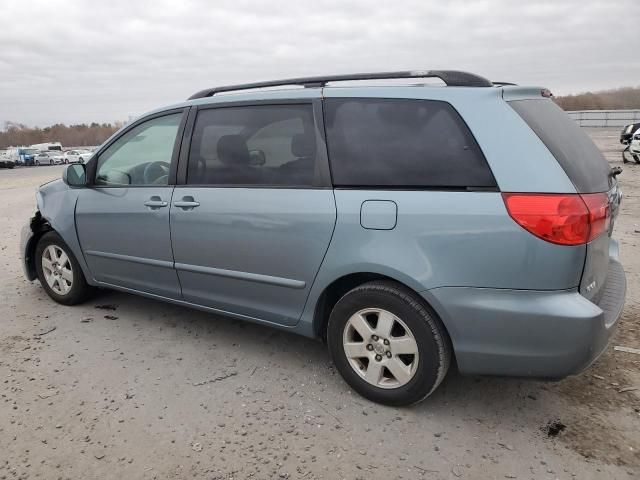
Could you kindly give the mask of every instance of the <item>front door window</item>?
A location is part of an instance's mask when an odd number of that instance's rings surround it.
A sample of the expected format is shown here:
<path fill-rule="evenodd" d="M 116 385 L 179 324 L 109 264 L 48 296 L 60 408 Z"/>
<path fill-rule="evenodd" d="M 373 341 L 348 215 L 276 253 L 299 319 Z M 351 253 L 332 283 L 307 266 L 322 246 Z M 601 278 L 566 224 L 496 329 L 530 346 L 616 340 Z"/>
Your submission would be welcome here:
<path fill-rule="evenodd" d="M 99 186 L 130 186 L 167 185 L 172 155 L 181 119 L 183 113 L 177 113 L 151 119 L 137 126 L 125 134 L 110 146 L 99 156 L 95 184 Z"/>

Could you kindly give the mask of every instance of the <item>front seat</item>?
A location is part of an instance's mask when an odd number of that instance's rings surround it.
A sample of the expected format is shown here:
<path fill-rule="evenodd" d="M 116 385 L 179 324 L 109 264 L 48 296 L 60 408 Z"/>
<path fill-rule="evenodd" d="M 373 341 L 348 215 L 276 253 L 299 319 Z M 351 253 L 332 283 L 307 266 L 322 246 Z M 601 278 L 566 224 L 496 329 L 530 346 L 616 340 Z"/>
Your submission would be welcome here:
<path fill-rule="evenodd" d="M 259 167 L 255 167 L 251 165 L 251 157 L 247 146 L 246 141 L 242 135 L 233 134 L 220 137 L 217 146 L 217 153 L 218 159 L 223 165 L 212 170 L 210 174 L 209 183 L 214 184 L 262 184 L 262 173 Z"/>

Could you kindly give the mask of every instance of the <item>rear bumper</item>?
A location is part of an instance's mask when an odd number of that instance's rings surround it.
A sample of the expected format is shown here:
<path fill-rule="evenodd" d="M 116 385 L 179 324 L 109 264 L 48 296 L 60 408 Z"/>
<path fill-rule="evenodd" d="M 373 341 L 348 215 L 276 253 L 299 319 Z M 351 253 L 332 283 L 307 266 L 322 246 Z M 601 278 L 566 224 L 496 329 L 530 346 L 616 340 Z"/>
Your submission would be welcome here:
<path fill-rule="evenodd" d="M 433 289 L 422 294 L 440 314 L 451 337 L 459 369 L 462 373 L 547 378 L 560 378 L 583 371 L 604 352 L 615 330 L 624 305 L 626 286 L 625 274 L 617 258 L 611 258 L 606 284 L 598 304 L 592 303 L 575 290 L 555 291 L 538 291 L 455 287 Z"/>

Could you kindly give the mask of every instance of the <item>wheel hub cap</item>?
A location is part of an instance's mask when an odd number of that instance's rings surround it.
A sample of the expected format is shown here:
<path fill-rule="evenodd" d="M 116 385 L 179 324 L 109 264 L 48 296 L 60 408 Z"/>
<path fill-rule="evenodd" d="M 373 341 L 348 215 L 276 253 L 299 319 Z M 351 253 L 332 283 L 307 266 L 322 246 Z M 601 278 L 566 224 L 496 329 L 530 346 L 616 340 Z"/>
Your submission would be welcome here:
<path fill-rule="evenodd" d="M 351 367 L 365 380 L 374 386 L 387 389 L 398 388 L 408 383 L 414 376 L 418 366 L 419 354 L 416 340 L 407 325 L 399 318 L 390 312 L 377 308 L 368 308 L 356 312 L 346 323 L 343 335 L 343 345 L 345 354 Z"/>
<path fill-rule="evenodd" d="M 42 269 L 47 284 L 53 291 L 59 295 L 66 295 L 71 290 L 73 283 L 73 270 L 69 258 L 62 248 L 56 245 L 50 245 L 43 250 L 41 261 Z"/>

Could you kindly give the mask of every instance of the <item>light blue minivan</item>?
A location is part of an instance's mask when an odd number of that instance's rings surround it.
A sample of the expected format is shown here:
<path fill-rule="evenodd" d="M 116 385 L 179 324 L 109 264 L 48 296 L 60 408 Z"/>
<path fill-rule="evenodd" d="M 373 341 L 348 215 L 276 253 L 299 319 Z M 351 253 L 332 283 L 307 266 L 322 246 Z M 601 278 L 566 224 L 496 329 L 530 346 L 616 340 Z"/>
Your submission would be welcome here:
<path fill-rule="evenodd" d="M 316 77 L 213 88 L 197 93 L 186 102 L 156 110 L 131 123 L 106 141 L 86 164 L 68 165 L 61 180 L 42 185 L 37 192 L 38 211 L 23 230 L 22 244 L 26 277 L 38 280 L 54 301 L 71 306 L 85 300 L 93 287 L 111 288 L 281 328 L 326 341 L 335 365 L 352 388 L 369 399 L 391 405 L 407 405 L 425 398 L 439 385 L 453 361 L 461 373 L 559 378 L 584 370 L 605 350 L 624 305 L 625 277 L 618 256 L 618 244 L 611 236 L 621 197 L 616 175 L 590 139 L 554 104 L 547 89 L 493 83 L 478 75 L 454 71 L 419 71 Z M 439 78 L 445 86 L 425 82 L 425 78 Z"/>

